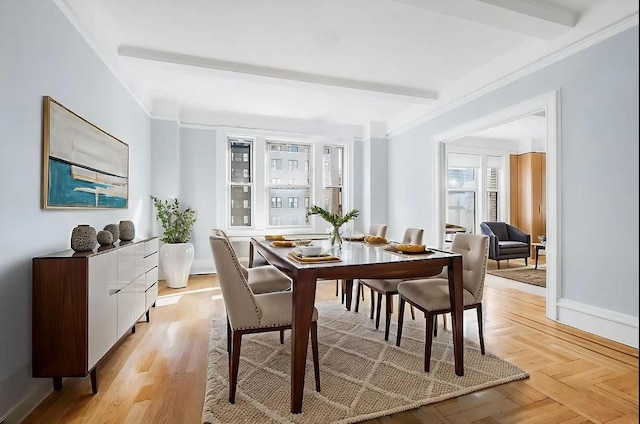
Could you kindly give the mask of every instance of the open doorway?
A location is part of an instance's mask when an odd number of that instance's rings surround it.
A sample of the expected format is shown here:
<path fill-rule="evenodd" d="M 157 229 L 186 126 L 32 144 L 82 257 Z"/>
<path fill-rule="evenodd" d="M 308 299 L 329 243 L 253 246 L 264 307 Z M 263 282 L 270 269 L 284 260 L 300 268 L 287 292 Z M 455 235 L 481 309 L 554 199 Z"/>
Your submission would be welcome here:
<path fill-rule="evenodd" d="M 559 120 L 559 92 L 555 91 L 545 95 L 513 106 L 471 122 L 456 127 L 433 137 L 435 163 L 434 176 L 436 199 L 436 213 L 434 219 L 435 228 L 443 229 L 437 236 L 436 244 L 443 246 L 446 239 L 446 228 L 452 215 L 447 209 L 449 192 L 448 177 L 448 153 L 476 152 L 479 157 L 482 183 L 476 189 L 476 213 L 473 218 L 465 217 L 467 224 L 473 226 L 470 232 L 479 233 L 479 223 L 492 217 L 503 216 L 508 223 L 511 211 L 508 201 L 510 197 L 510 187 L 503 187 L 502 203 L 499 199 L 501 193 L 490 195 L 487 169 L 495 168 L 496 157 L 522 150 L 523 146 L 516 143 L 508 148 L 501 146 L 494 141 L 484 142 L 489 144 L 482 145 L 476 140 L 476 147 L 463 145 L 477 138 L 478 134 L 487 135 L 508 129 L 509 125 L 518 126 L 515 122 L 524 119 L 532 121 L 542 119 L 545 137 L 531 137 L 526 143 L 525 150 L 545 150 L 546 184 L 545 188 L 546 222 L 546 283 L 547 317 L 553 320 L 557 319 L 557 301 L 560 289 L 560 264 L 557 257 L 559 249 L 559 231 L 560 203 L 558 177 L 558 165 L 560 153 Z M 503 158 L 500 165 L 509 170 L 510 165 Z M 537 238 L 541 234 L 531 234 L 532 242 L 538 242 Z M 541 143 L 541 139 L 547 140 L 543 147 Z M 492 196 L 496 203 L 491 206 Z M 494 165 L 488 166 L 492 160 Z M 464 157 L 456 159 L 470 159 Z"/>

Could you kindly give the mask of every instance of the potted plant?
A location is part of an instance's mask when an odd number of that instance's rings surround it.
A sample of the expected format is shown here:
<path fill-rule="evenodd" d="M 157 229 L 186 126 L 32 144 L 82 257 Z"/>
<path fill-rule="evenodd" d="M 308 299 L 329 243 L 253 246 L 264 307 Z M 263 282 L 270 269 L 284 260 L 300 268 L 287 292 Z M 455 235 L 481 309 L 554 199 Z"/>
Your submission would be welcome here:
<path fill-rule="evenodd" d="M 337 213 L 332 213 L 316 205 L 311 206 L 307 211 L 306 215 L 307 219 L 311 215 L 321 215 L 319 216 L 333 226 L 330 235 L 330 241 L 331 247 L 336 247 L 341 248 L 342 244 L 342 237 L 340 233 L 340 227 L 346 223 L 356 218 L 360 213 L 358 209 L 353 209 L 344 215 Z"/>
<path fill-rule="evenodd" d="M 161 200 L 152 195 L 151 197 L 156 211 L 156 216 L 163 228 L 162 245 L 160 249 L 160 261 L 168 288 L 179 288 L 186 287 L 194 255 L 194 247 L 189 241 L 191 237 L 191 230 L 196 220 L 195 211 L 189 208 L 181 209 L 178 199 L 168 200 Z"/>

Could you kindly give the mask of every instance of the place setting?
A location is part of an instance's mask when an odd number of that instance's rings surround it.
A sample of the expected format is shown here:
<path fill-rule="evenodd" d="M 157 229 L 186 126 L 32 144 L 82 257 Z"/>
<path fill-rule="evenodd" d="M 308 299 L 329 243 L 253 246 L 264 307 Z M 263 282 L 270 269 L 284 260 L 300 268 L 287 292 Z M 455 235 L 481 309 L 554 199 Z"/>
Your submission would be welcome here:
<path fill-rule="evenodd" d="M 322 246 L 314 245 L 309 241 L 305 240 L 301 240 L 302 243 L 295 244 L 296 248 L 288 253 L 288 257 L 293 260 L 300 263 L 335 262 L 341 261 L 340 258 L 328 252 L 324 251 Z"/>

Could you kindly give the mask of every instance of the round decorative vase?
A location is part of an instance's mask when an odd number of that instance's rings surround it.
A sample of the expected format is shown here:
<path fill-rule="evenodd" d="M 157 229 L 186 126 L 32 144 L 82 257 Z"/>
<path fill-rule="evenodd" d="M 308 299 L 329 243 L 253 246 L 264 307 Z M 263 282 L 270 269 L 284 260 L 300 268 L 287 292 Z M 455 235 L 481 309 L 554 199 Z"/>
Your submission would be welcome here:
<path fill-rule="evenodd" d="M 98 231 L 97 238 L 98 243 L 102 246 L 108 246 L 112 244 L 114 240 L 113 238 L 113 234 L 109 231 L 105 230 Z"/>
<path fill-rule="evenodd" d="M 88 225 L 79 225 L 72 229 L 71 240 L 71 247 L 74 251 L 79 252 L 92 251 L 95 247 L 97 243 L 97 237 L 96 232 L 94 228 Z"/>
<path fill-rule="evenodd" d="M 119 226 L 120 225 L 113 223 L 115 224 L 109 224 L 104 227 L 103 230 L 108 231 L 112 234 L 112 242 L 118 241 L 120 237 Z"/>
<path fill-rule="evenodd" d="M 176 243 L 174 244 L 163 244 L 160 249 L 160 264 L 164 273 L 167 287 L 172 288 L 181 288 L 186 287 L 190 271 L 194 256 L 194 249 L 192 243 Z"/>
<path fill-rule="evenodd" d="M 123 220 L 119 222 L 119 235 L 120 240 L 125 241 L 132 241 L 135 237 L 135 231 L 134 222 L 127 220 Z"/>

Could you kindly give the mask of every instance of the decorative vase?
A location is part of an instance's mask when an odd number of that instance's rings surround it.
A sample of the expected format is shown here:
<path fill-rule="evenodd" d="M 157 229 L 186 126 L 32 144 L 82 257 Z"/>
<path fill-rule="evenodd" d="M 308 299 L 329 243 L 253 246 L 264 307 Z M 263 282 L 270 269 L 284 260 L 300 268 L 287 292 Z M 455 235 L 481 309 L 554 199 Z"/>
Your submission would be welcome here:
<path fill-rule="evenodd" d="M 119 222 L 119 235 L 120 240 L 125 241 L 132 241 L 135 237 L 135 231 L 134 222 L 127 220 L 123 220 Z"/>
<path fill-rule="evenodd" d="M 108 246 L 112 244 L 114 240 L 113 238 L 113 234 L 109 231 L 105 230 L 98 231 L 97 238 L 98 243 L 102 246 Z"/>
<path fill-rule="evenodd" d="M 343 241 L 340 230 L 340 226 L 333 226 L 333 227 L 330 234 L 330 244 L 332 248 L 336 248 L 340 249 L 342 245 L 342 241 Z"/>
<path fill-rule="evenodd" d="M 71 247 L 74 251 L 79 252 L 92 251 L 95 247 L 97 243 L 97 238 L 95 228 L 85 224 L 86 225 L 79 225 L 73 228 L 71 236 Z"/>
<path fill-rule="evenodd" d="M 109 224 L 104 227 L 103 230 L 109 231 L 112 235 L 112 242 L 118 241 L 120 237 L 119 226 L 120 225 L 113 223 L 115 224 Z"/>
<path fill-rule="evenodd" d="M 194 256 L 194 249 L 192 243 L 176 243 L 174 244 L 163 244 L 160 250 L 160 261 L 166 282 L 168 288 L 181 288 L 186 287 L 190 271 Z"/>

